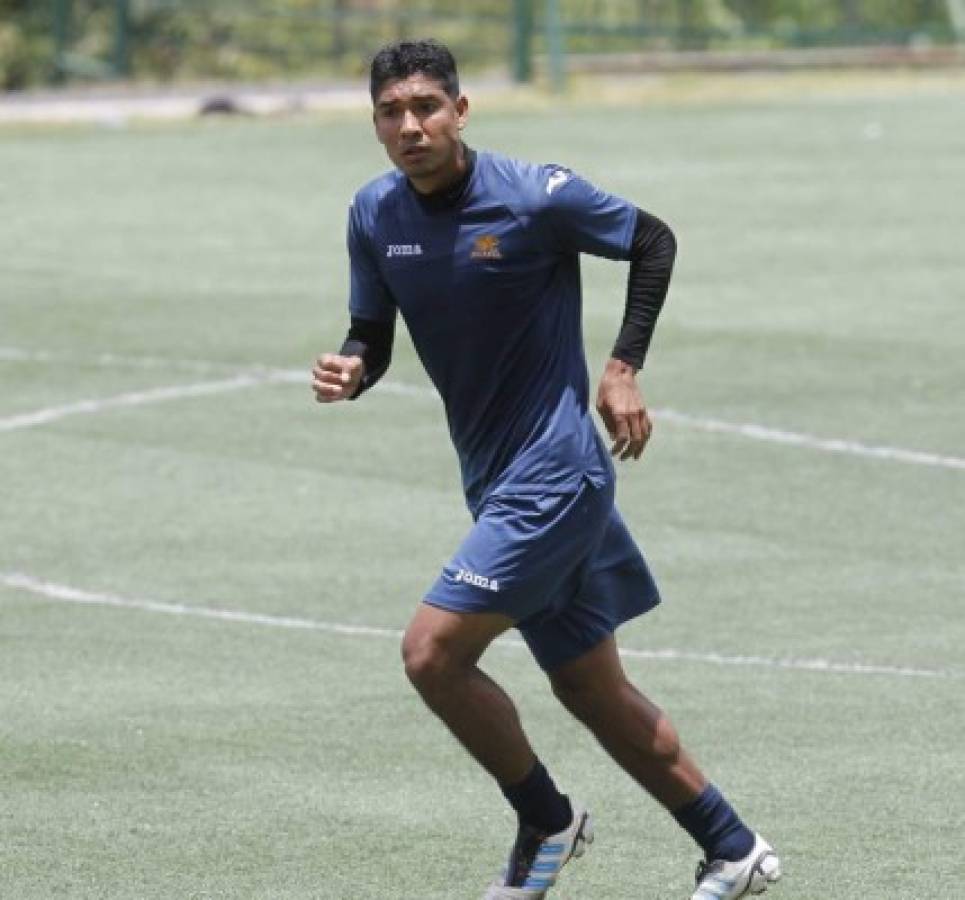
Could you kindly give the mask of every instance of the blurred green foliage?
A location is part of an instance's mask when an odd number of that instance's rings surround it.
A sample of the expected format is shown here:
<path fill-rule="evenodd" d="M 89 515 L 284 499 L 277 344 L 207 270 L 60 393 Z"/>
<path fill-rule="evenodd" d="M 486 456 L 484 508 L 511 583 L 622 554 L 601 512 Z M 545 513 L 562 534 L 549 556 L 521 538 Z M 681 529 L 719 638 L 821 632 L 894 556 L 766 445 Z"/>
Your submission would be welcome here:
<path fill-rule="evenodd" d="M 592 52 L 643 49 L 686 49 L 716 47 L 794 47 L 823 45 L 850 46 L 952 39 L 947 0 L 756 0 L 560 0 L 569 29 L 568 50 Z"/>
<path fill-rule="evenodd" d="M 96 76 L 127 68 L 136 79 L 161 81 L 204 78 L 243 79 L 361 73 L 371 52 L 387 40 L 430 33 L 451 45 L 462 63 L 472 66 L 507 64 L 512 44 L 514 16 L 522 0 L 169 0 L 128 0 L 127 40 L 119 46 L 116 29 L 117 0 L 0 0 L 0 88 L 19 88 L 65 76 Z M 946 0 L 559 0 L 567 30 L 566 43 L 569 52 L 605 52 L 723 46 L 752 48 L 945 40 L 951 37 Z M 533 0 L 537 21 L 535 53 L 543 50 L 543 0 Z M 68 23 L 63 41 L 56 41 L 57 21 Z"/>
<path fill-rule="evenodd" d="M 7 89 L 18 88 L 49 79 L 52 73 L 54 43 L 49 10 L 45 5 L 27 0 L 0 0 L 0 88 Z"/>

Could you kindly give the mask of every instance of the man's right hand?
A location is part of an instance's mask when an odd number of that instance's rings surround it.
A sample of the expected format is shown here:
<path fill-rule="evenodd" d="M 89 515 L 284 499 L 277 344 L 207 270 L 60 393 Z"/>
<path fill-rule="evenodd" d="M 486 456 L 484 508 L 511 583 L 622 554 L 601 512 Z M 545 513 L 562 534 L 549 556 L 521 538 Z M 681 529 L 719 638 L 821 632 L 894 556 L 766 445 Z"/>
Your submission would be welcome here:
<path fill-rule="evenodd" d="M 351 398 L 355 395 L 365 374 L 365 364 L 359 356 L 342 356 L 335 354 L 325 354 L 318 358 L 313 368 L 312 388 L 319 403 L 328 403 Z"/>

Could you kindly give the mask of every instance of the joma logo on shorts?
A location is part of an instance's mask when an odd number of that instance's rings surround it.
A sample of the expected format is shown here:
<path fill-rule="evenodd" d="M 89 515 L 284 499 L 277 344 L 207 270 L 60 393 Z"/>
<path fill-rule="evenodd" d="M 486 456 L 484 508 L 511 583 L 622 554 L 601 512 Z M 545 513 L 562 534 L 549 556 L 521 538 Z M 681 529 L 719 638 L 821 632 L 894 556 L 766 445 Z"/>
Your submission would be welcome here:
<path fill-rule="evenodd" d="M 399 245 L 387 245 L 386 257 L 389 258 L 401 256 L 421 256 L 423 251 L 420 244 L 403 244 Z"/>
<path fill-rule="evenodd" d="M 499 591 L 498 580 L 490 578 L 461 569 L 456 572 L 454 581 L 462 582 L 486 589 L 492 591 Z"/>

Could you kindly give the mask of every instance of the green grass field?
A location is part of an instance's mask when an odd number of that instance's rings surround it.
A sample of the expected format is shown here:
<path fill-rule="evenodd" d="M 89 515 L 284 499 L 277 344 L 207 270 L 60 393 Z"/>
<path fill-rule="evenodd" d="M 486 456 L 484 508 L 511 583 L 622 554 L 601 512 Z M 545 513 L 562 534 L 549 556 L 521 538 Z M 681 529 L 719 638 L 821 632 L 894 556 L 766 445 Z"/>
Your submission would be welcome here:
<path fill-rule="evenodd" d="M 403 332 L 386 388 L 343 407 L 318 408 L 306 384 L 313 355 L 340 343 L 345 324 L 344 217 L 353 189 L 386 166 L 362 112 L 357 117 L 0 131 L 0 897 L 21 900 L 57 898 L 475 898 L 502 860 L 514 826 L 498 792 L 422 707 L 401 673 L 396 634 L 468 526 L 443 418 Z M 962 898 L 965 881 L 965 619 L 965 448 L 965 120 L 960 92 L 770 102 L 522 109 L 479 103 L 468 137 L 474 145 L 566 164 L 672 222 L 680 243 L 679 267 L 642 383 L 652 407 L 665 411 L 643 462 L 620 467 L 619 502 L 663 586 L 665 605 L 619 632 L 634 680 L 670 711 L 691 750 L 749 820 L 780 848 L 787 872 L 775 898 Z M 596 811 L 598 840 L 589 856 L 566 870 L 556 895 L 571 900 L 687 898 L 697 854 L 685 837 L 557 706 L 535 664 L 515 646 L 493 647 L 486 662 L 518 700 L 533 741 L 560 783 Z M 625 266 L 590 260 L 585 264 L 587 356 L 598 375 L 621 316 Z M 707 419 L 856 442 L 851 453 L 709 429 Z M 881 445 L 944 458 L 876 457 L 861 449 Z M 250 614 L 219 618 L 137 601 Z M 306 372 L 303 382 L 264 376 L 265 369 Z"/>

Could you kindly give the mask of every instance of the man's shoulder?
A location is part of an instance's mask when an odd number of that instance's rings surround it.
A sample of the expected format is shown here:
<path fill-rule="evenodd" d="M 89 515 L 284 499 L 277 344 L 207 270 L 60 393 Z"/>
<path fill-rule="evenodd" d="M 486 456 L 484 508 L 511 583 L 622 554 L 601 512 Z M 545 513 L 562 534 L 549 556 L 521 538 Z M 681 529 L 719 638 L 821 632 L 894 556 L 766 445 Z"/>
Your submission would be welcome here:
<path fill-rule="evenodd" d="M 555 190 L 573 175 L 567 167 L 554 163 L 539 163 L 521 160 L 489 151 L 480 152 L 480 159 L 484 162 L 487 179 L 487 188 L 496 193 L 504 193 L 507 199 L 514 200 L 515 204 L 530 211 L 536 211 L 545 207 Z"/>
<path fill-rule="evenodd" d="M 402 174 L 395 169 L 384 173 L 368 182 L 357 191 L 352 202 L 352 206 L 357 212 L 368 213 L 374 213 L 383 203 L 391 201 L 397 194 L 404 181 Z"/>

